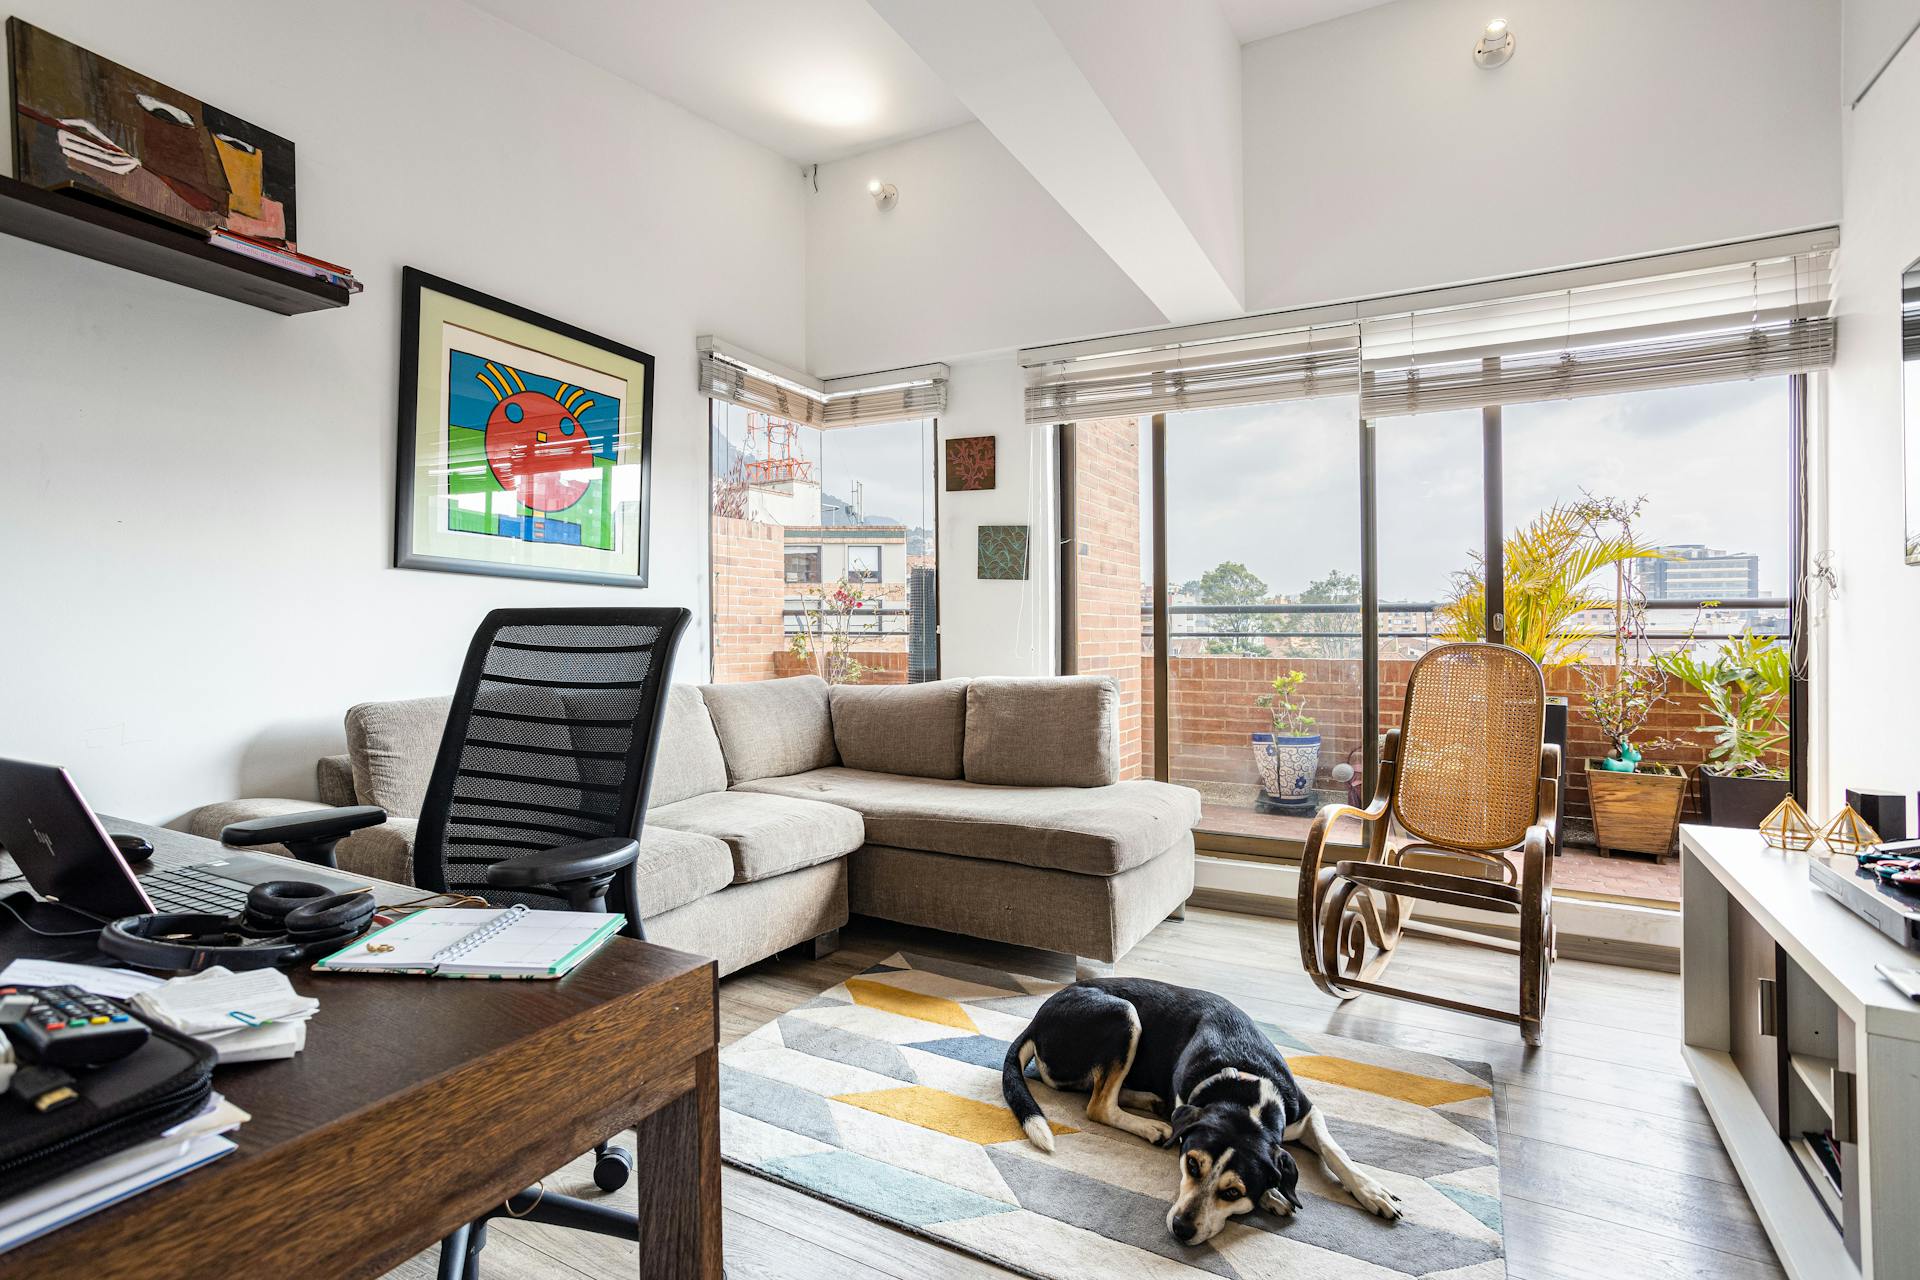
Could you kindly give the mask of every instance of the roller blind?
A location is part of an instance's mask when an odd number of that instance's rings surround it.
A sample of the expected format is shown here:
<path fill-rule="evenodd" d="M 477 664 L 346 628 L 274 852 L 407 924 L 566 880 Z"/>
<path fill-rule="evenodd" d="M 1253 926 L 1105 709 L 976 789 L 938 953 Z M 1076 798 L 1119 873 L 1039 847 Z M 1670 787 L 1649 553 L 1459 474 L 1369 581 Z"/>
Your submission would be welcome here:
<path fill-rule="evenodd" d="M 1155 345 L 1131 351 L 1028 364 L 1024 416 L 1030 425 L 1259 403 L 1354 393 L 1359 384 L 1360 330 L 1354 322 L 1337 322 L 1246 336 Z"/>
<path fill-rule="evenodd" d="M 826 429 L 933 416 L 947 409 L 946 378 L 940 377 L 919 378 L 888 384 L 882 375 L 874 385 L 852 390 L 816 390 L 708 350 L 700 357 L 700 387 L 706 396 L 797 423 Z"/>
<path fill-rule="evenodd" d="M 1831 311 L 1833 251 L 1823 248 L 1742 262 L 1438 307 L 1366 315 L 1360 322 L 1362 415 L 1370 418 L 1497 404 L 1577 397 L 1807 371 L 1828 366 L 1834 360 L 1835 324 Z"/>

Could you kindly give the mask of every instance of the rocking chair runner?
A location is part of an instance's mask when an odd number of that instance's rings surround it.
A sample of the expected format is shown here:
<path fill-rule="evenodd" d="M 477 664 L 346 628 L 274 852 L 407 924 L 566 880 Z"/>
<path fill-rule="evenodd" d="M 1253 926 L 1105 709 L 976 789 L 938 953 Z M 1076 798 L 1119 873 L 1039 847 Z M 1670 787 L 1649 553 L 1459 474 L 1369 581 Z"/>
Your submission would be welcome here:
<path fill-rule="evenodd" d="M 1483 642 L 1440 645 L 1416 661 L 1408 679 L 1401 727 L 1386 734 L 1374 800 L 1365 810 L 1337 803 L 1320 809 L 1305 840 L 1296 917 L 1303 967 L 1323 991 L 1343 1000 L 1371 991 L 1518 1024 L 1527 1043 L 1539 1044 L 1554 945 L 1550 892 L 1562 774 L 1559 747 L 1541 744 L 1546 699 L 1541 671 L 1532 659 L 1515 649 Z M 1379 982 L 1403 935 L 1417 900 L 1519 915 L 1519 938 L 1514 940 L 1422 924 L 1422 930 L 1519 954 L 1519 1010 L 1488 1007 Z M 1323 866 L 1324 844 L 1334 821 L 1357 817 L 1366 828 L 1365 856 Z M 1520 853 L 1518 871 L 1507 855 Z"/>

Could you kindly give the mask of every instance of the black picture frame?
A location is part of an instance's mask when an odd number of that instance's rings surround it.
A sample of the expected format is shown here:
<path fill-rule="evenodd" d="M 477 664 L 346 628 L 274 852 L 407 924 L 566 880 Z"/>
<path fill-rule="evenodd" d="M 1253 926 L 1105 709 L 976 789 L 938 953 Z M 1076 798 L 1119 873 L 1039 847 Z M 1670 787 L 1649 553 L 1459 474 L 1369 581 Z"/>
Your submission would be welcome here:
<path fill-rule="evenodd" d="M 640 588 L 648 586 L 651 512 L 651 472 L 655 363 L 654 356 L 543 314 L 406 265 L 402 271 L 400 361 L 393 543 L 395 568 Z M 416 547 L 418 452 L 421 379 L 422 297 L 431 292 L 591 348 L 640 367 L 638 471 L 639 499 L 630 566 L 624 562 L 618 572 L 501 562 L 430 553 Z M 635 418 L 629 394 L 627 422 Z M 446 430 L 443 420 L 435 429 Z"/>

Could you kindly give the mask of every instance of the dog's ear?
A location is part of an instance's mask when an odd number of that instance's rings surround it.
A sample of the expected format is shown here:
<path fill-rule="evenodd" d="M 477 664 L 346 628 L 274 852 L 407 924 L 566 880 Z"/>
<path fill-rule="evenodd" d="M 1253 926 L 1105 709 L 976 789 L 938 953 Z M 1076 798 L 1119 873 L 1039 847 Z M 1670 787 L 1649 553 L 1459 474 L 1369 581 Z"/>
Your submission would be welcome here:
<path fill-rule="evenodd" d="M 1190 1105 L 1182 1105 L 1174 1110 L 1170 1117 L 1170 1122 L 1173 1139 L 1179 1140 L 1198 1123 L 1202 1115 L 1200 1108 Z"/>
<path fill-rule="evenodd" d="M 1302 1202 L 1297 1193 L 1299 1174 L 1297 1162 L 1281 1143 L 1275 1141 L 1271 1146 L 1271 1159 L 1278 1175 L 1273 1194 L 1281 1197 L 1295 1209 L 1301 1208 Z"/>

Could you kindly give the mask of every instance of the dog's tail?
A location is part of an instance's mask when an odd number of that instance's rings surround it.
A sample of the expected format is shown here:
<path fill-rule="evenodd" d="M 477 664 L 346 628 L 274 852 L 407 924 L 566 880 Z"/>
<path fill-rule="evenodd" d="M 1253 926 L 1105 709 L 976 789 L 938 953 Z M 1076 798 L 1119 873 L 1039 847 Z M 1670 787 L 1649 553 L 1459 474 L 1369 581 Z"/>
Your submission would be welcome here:
<path fill-rule="evenodd" d="M 1025 1068 L 1035 1052 L 1034 1041 L 1025 1032 L 1010 1045 L 1003 1063 L 1002 1082 L 1004 1099 L 1031 1142 L 1043 1152 L 1054 1152 L 1053 1132 L 1045 1116 L 1031 1092 L 1025 1074 Z"/>

